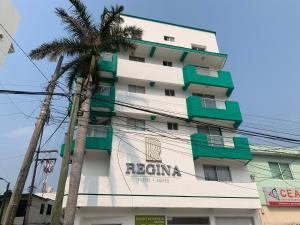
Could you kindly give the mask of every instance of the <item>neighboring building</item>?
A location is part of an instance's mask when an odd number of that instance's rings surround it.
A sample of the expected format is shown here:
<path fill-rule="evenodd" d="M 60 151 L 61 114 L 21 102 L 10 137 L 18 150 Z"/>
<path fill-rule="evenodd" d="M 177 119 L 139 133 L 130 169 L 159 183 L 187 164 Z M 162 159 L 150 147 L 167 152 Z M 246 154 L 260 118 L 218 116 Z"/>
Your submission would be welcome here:
<path fill-rule="evenodd" d="M 15 34 L 16 33 L 19 22 L 19 16 L 15 8 L 12 4 L 10 0 L 1 0 L 0 3 L 0 67 L 4 62 L 5 57 L 8 53 L 12 53 L 14 52 L 14 48 L 12 42 L 12 38 L 8 35 L 10 34 L 13 38 Z M 6 33 L 8 32 L 9 34 Z"/>
<path fill-rule="evenodd" d="M 137 46 L 136 51 L 104 54 L 102 60 L 98 62 L 101 70 L 101 82 L 99 90 L 93 97 L 91 104 L 91 119 L 86 144 L 86 149 L 78 198 L 75 224 L 121 224 L 125 225 L 156 224 L 246 225 L 260 225 L 257 210 L 261 207 L 255 183 L 251 182 L 246 163 L 252 159 L 247 139 L 232 133 L 233 128 L 237 128 L 243 121 L 238 103 L 228 100 L 234 88 L 230 72 L 222 71 L 227 55 L 219 53 L 215 32 L 127 15 L 123 15 L 126 25 L 136 25 L 144 30 L 142 39 L 132 40 Z M 209 126 L 192 124 L 192 120 L 213 124 Z M 152 111 L 173 115 L 173 118 L 157 114 Z M 144 111 L 124 106 L 124 104 L 148 110 Z M 217 126 L 226 126 L 231 129 L 221 129 Z M 175 117 L 184 117 L 184 121 Z"/>
<path fill-rule="evenodd" d="M 252 178 L 257 184 L 262 205 L 262 209 L 260 210 L 260 214 L 262 222 L 262 225 L 300 225 L 300 215 L 299 211 L 300 201 L 300 156 L 300 150 L 292 149 L 260 146 L 252 148 L 253 160 L 247 165 Z"/>
<path fill-rule="evenodd" d="M 32 200 L 32 204 L 30 208 L 28 220 L 28 225 L 37 225 L 35 224 L 44 225 L 49 225 L 51 220 L 52 207 L 54 202 L 54 200 L 50 195 L 50 198 L 48 198 L 48 194 L 37 193 L 33 195 Z M 26 213 L 28 194 L 22 194 L 19 205 L 17 209 L 16 216 L 14 221 L 14 225 L 22 225 L 23 223 L 24 217 Z M 4 206 L 4 210 L 2 216 L 2 218 L 0 218 L 1 223 L 1 225 L 4 218 L 5 213 L 8 205 L 11 194 L 9 192 L 9 196 L 1 195 L 0 198 L 0 207 L 2 210 L 3 204 L 3 202 L 5 202 Z"/>

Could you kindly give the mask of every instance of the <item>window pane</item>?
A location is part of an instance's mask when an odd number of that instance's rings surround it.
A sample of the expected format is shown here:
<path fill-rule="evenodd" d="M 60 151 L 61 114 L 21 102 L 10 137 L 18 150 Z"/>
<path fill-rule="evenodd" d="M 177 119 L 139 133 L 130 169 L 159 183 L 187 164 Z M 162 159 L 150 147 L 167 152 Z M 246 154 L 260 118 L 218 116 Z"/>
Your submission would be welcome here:
<path fill-rule="evenodd" d="M 223 136 L 217 135 L 209 135 L 208 137 L 209 145 L 214 146 L 224 147 L 224 145 Z"/>
<path fill-rule="evenodd" d="M 145 91 L 145 87 L 141 86 L 136 86 L 136 93 L 143 93 L 144 95 Z"/>
<path fill-rule="evenodd" d="M 229 181 L 233 180 L 231 178 L 230 170 L 229 167 L 225 166 L 219 166 L 218 165 L 217 170 L 218 181 Z"/>
<path fill-rule="evenodd" d="M 145 121 L 143 120 L 136 120 L 136 129 L 139 130 L 145 130 Z"/>
<path fill-rule="evenodd" d="M 278 179 L 282 179 L 281 173 L 280 170 L 278 163 L 273 162 L 269 162 L 269 166 L 271 171 L 272 177 Z"/>
<path fill-rule="evenodd" d="M 209 130 L 208 126 L 198 125 L 197 127 L 198 133 L 207 134 L 209 134 Z"/>
<path fill-rule="evenodd" d="M 131 92 L 135 93 L 136 91 L 136 86 L 134 85 L 128 85 L 128 91 Z"/>
<path fill-rule="evenodd" d="M 204 166 L 204 170 L 205 180 L 217 181 L 217 177 L 216 168 L 215 166 L 206 166 L 208 165 Z"/>
<path fill-rule="evenodd" d="M 129 127 L 130 128 L 134 128 L 136 126 L 136 122 L 135 119 L 129 118 L 127 118 L 127 124 Z"/>
<path fill-rule="evenodd" d="M 283 163 L 279 163 L 283 179 L 288 180 L 293 180 L 293 178 L 290 168 L 289 169 L 289 164 Z"/>

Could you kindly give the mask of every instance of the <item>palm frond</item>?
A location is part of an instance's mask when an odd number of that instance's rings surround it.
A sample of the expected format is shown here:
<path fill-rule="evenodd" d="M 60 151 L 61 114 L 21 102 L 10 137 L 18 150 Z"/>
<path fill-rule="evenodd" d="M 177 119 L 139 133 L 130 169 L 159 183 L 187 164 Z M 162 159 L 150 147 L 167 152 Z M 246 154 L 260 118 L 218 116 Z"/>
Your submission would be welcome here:
<path fill-rule="evenodd" d="M 114 26 L 118 26 L 124 22 L 124 21 L 120 15 L 124 8 L 125 7 L 121 6 L 116 5 L 114 8 L 112 5 L 111 10 L 109 10 L 105 7 L 101 16 L 101 22 L 99 31 L 103 39 L 104 37 L 108 35 L 110 31 Z"/>
<path fill-rule="evenodd" d="M 48 57 L 51 59 L 55 59 L 57 57 L 61 55 L 68 56 L 77 56 L 83 54 L 84 54 L 88 51 L 87 46 L 83 44 L 79 41 L 75 39 L 63 38 L 61 39 L 56 39 L 53 41 L 49 43 L 45 43 L 41 45 L 41 46 L 37 48 L 32 50 L 29 55 L 30 58 L 38 60 Z"/>
<path fill-rule="evenodd" d="M 91 17 L 92 16 L 88 13 L 86 5 L 85 5 L 79 0 L 69 0 L 74 7 L 76 9 L 72 10 L 73 14 L 77 16 L 77 19 L 81 21 L 86 27 L 89 30 L 93 30 L 95 27 L 92 22 Z"/>
<path fill-rule="evenodd" d="M 72 33 L 70 35 L 78 38 L 82 38 L 88 33 L 88 29 L 86 28 L 84 24 L 83 24 L 78 20 L 72 16 L 71 16 L 62 8 L 55 8 L 55 12 L 57 16 L 59 16 L 62 20 L 68 33 Z"/>

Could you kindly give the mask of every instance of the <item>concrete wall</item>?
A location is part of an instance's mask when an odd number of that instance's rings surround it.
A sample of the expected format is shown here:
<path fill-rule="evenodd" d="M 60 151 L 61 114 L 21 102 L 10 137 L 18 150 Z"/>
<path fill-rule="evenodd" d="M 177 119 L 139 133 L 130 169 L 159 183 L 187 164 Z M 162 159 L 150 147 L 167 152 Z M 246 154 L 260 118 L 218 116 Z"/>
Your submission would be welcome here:
<path fill-rule="evenodd" d="M 214 52 L 219 52 L 216 39 L 215 33 L 213 33 L 176 26 L 166 24 L 152 21 L 134 18 L 133 17 L 123 16 L 125 21 L 126 25 L 135 25 L 142 28 L 144 31 L 143 36 L 143 40 L 173 45 L 182 47 L 191 48 L 191 45 L 194 44 L 205 46 L 207 51 Z M 165 41 L 164 38 L 165 35 L 175 37 L 175 41 L 173 42 Z"/>
<path fill-rule="evenodd" d="M 0 65 L 2 65 L 11 45 L 12 41 L 8 34 L 7 35 L 6 30 L 13 38 L 15 34 L 19 23 L 19 16 L 15 8 L 12 4 L 10 0 L 1 0 L 0 3 L 0 36 L 2 33 L 3 37 L 2 40 L 0 37 Z M 2 28 L 5 27 L 6 31 Z"/>

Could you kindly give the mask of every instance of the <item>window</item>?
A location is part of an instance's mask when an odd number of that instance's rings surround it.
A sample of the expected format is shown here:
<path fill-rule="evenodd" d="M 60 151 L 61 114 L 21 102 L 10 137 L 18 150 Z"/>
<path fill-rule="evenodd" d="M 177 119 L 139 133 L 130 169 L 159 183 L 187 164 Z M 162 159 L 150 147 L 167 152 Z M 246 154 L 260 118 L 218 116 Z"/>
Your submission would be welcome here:
<path fill-rule="evenodd" d="M 177 123 L 169 122 L 167 124 L 168 130 L 178 130 L 178 124 Z"/>
<path fill-rule="evenodd" d="M 45 204 L 41 204 L 40 210 L 40 214 L 43 215 L 45 206 Z"/>
<path fill-rule="evenodd" d="M 198 125 L 197 128 L 198 133 L 205 134 L 209 135 L 208 136 L 208 144 L 212 146 L 218 146 L 223 147 L 224 145 L 224 143 L 221 129 L 217 127 L 208 126 L 204 125 Z"/>
<path fill-rule="evenodd" d="M 52 207 L 51 203 L 50 205 L 49 203 L 47 207 L 46 215 L 51 215 Z"/>
<path fill-rule="evenodd" d="M 202 102 L 204 106 L 204 107 L 209 108 L 217 108 L 215 97 L 214 95 L 205 94 L 199 93 L 192 93 L 193 96 L 197 96 L 201 97 Z"/>
<path fill-rule="evenodd" d="M 206 51 L 206 46 L 193 44 L 191 46 L 192 49 L 200 51 Z"/>
<path fill-rule="evenodd" d="M 129 60 L 132 61 L 143 62 L 144 63 L 145 62 L 145 58 L 136 56 L 129 56 Z"/>
<path fill-rule="evenodd" d="M 101 83 L 98 88 L 97 94 L 101 95 L 102 96 L 108 96 L 110 95 L 111 85 L 106 83 Z"/>
<path fill-rule="evenodd" d="M 167 224 L 170 225 L 185 225 L 183 224 L 190 225 L 208 225 L 210 224 L 209 219 L 209 217 L 168 217 L 167 220 Z"/>
<path fill-rule="evenodd" d="M 163 66 L 167 66 L 172 67 L 172 62 L 168 61 L 163 61 Z"/>
<path fill-rule="evenodd" d="M 127 118 L 127 125 L 128 125 L 130 129 L 139 130 L 145 130 L 145 120 L 134 119 L 132 118 Z"/>
<path fill-rule="evenodd" d="M 165 89 L 165 95 L 168 96 L 175 96 L 175 90 L 171 89 Z"/>
<path fill-rule="evenodd" d="M 145 91 L 145 87 L 144 86 L 132 85 L 128 85 L 128 92 L 137 93 L 143 93 L 144 95 Z"/>
<path fill-rule="evenodd" d="M 175 37 L 168 36 L 164 36 L 164 40 L 167 41 L 174 42 L 175 41 Z"/>
<path fill-rule="evenodd" d="M 293 180 L 293 177 L 288 163 L 270 162 L 269 161 L 269 166 L 271 171 L 272 177 L 276 179 L 289 180 Z"/>
<path fill-rule="evenodd" d="M 225 166 L 217 166 L 209 165 L 205 165 L 203 166 L 204 170 L 205 180 L 214 181 L 232 181 L 229 167 Z"/>

